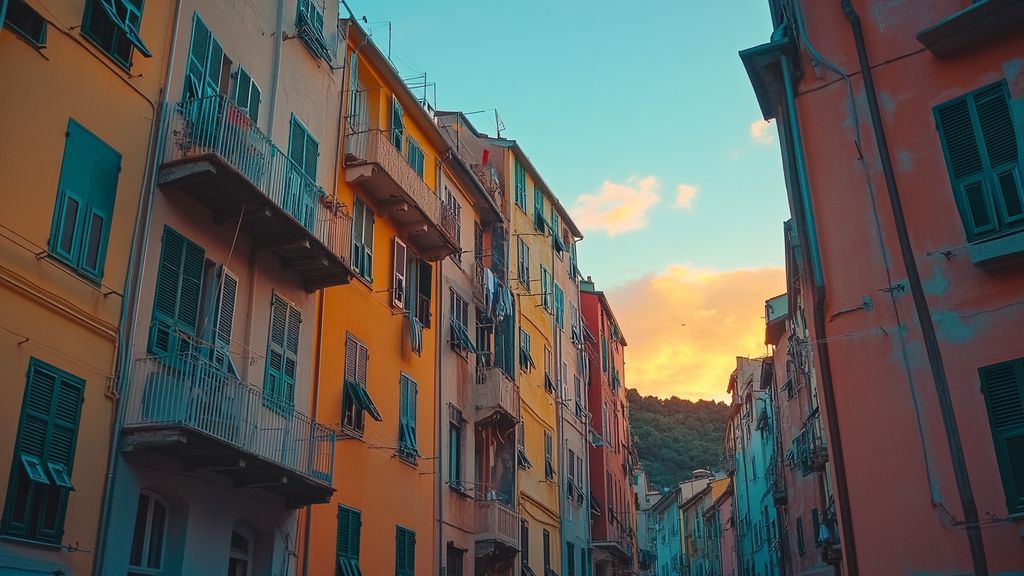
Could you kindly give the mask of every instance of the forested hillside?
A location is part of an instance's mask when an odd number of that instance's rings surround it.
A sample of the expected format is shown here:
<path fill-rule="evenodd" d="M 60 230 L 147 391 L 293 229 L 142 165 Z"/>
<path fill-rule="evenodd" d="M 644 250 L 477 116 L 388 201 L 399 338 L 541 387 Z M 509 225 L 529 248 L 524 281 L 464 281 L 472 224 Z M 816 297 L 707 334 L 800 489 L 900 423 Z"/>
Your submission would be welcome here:
<path fill-rule="evenodd" d="M 654 396 L 642 396 L 634 389 L 629 389 L 627 393 L 630 406 L 630 420 L 639 458 L 649 475 L 651 488 L 667 487 L 689 478 L 693 470 L 700 468 L 716 469 L 720 467 L 725 429 L 729 410 L 725 403 L 701 400 L 696 402 L 677 398 L 661 399 Z"/>

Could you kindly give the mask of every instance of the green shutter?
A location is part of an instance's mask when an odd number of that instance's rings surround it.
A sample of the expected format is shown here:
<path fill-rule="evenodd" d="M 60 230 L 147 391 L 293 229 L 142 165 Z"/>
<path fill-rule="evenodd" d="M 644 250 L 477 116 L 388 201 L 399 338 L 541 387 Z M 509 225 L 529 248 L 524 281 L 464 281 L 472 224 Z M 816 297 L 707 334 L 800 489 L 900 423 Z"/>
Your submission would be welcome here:
<path fill-rule="evenodd" d="M 211 37 L 210 31 L 198 15 L 194 13 L 188 60 L 183 98 L 187 100 L 198 98 L 204 95 L 204 88 L 206 84 L 206 73 Z"/>
<path fill-rule="evenodd" d="M 416 382 L 404 374 L 401 374 L 400 382 L 399 448 L 412 456 L 418 456 L 418 451 L 416 439 L 416 429 L 417 409 L 416 405 L 418 392 Z"/>
<path fill-rule="evenodd" d="M 391 104 L 391 142 L 401 153 L 403 145 L 404 135 L 403 110 L 397 99 L 392 95 Z"/>
<path fill-rule="evenodd" d="M 415 570 L 415 532 L 397 525 L 396 530 L 396 576 L 414 576 Z"/>
<path fill-rule="evenodd" d="M 185 351 L 179 344 L 176 332 L 182 332 L 194 336 L 196 332 L 205 263 L 205 251 L 169 227 L 165 227 L 155 290 L 151 333 L 149 343 L 149 352 L 155 354 L 173 354 Z"/>
<path fill-rule="evenodd" d="M 301 325 L 301 312 L 275 294 L 272 301 L 271 319 L 264 384 L 265 399 L 284 407 L 293 406 L 298 353 Z"/>
<path fill-rule="evenodd" d="M 988 411 L 994 446 L 1004 489 L 1009 514 L 1024 512 L 1024 359 L 1010 362 L 984 367 L 979 370 L 982 387 Z"/>
<path fill-rule="evenodd" d="M 2 529 L 6 532 L 45 542 L 59 543 L 61 539 L 73 466 L 85 384 L 83 380 L 33 358 L 29 365 L 4 513 Z"/>
<path fill-rule="evenodd" d="M 102 277 L 121 163 L 120 154 L 71 118 L 68 125 L 50 240 L 50 252 L 91 279 L 99 281 Z"/>

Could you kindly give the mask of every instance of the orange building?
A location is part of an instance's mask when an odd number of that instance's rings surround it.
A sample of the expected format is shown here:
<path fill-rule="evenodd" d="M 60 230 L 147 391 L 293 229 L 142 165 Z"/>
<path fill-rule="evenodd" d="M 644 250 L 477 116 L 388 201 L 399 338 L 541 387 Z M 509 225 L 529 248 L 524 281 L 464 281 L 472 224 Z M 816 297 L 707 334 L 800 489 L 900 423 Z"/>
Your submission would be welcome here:
<path fill-rule="evenodd" d="M 346 33 L 343 165 L 338 176 L 338 200 L 352 209 L 352 261 L 356 276 L 349 286 L 324 289 L 316 328 L 314 418 L 340 424 L 335 473 L 341 487 L 328 506 L 312 507 L 303 537 L 304 571 L 309 574 L 402 574 L 432 574 L 439 563 L 438 486 L 441 470 L 437 440 L 439 396 L 437 374 L 440 348 L 447 339 L 438 261 L 463 251 L 453 205 L 439 193 L 447 179 L 443 162 L 448 146 L 433 117 L 408 89 L 389 62 L 354 20 L 340 22 Z"/>
<path fill-rule="evenodd" d="M 1013 0 L 902 2 L 851 0 L 820 2 L 769 1 L 775 29 L 769 42 L 741 53 L 765 118 L 777 121 L 797 242 L 801 287 L 814 354 L 829 463 L 834 467 L 843 574 L 1020 573 L 1024 565 L 1024 342 L 1017 336 L 1023 317 L 1024 276 L 1019 259 L 1024 252 L 1024 64 L 1024 4 Z"/>

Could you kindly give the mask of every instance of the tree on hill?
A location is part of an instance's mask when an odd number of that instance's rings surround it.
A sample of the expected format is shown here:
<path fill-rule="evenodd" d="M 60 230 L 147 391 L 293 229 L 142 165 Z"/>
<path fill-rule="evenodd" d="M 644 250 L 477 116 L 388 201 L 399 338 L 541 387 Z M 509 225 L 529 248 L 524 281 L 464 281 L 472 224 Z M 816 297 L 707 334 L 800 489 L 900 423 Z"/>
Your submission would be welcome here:
<path fill-rule="evenodd" d="M 651 489 L 673 486 L 679 482 L 690 478 L 693 471 L 699 468 L 715 469 L 720 467 L 726 424 L 729 412 L 729 406 L 722 402 L 700 400 L 695 402 L 674 397 L 663 399 L 653 396 L 642 396 L 634 389 L 629 389 L 627 393 L 630 409 L 630 423 L 639 458 L 648 475 Z"/>

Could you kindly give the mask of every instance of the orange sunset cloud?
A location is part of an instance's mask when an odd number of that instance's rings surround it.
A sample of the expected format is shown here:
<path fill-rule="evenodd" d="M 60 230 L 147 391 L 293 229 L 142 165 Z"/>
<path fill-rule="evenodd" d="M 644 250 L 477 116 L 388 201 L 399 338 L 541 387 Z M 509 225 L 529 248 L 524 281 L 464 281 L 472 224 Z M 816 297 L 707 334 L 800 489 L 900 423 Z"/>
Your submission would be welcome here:
<path fill-rule="evenodd" d="M 764 335 L 764 301 L 785 291 L 785 276 L 783 268 L 764 268 L 721 271 L 694 268 L 686 265 L 672 265 L 661 273 L 649 274 L 608 291 L 607 295 L 628 344 L 626 351 L 626 386 L 638 389 L 641 394 L 651 394 L 661 397 L 677 396 L 690 399 L 727 400 L 726 387 L 737 356 L 761 356 L 765 354 Z"/>

